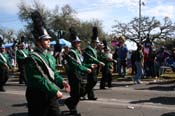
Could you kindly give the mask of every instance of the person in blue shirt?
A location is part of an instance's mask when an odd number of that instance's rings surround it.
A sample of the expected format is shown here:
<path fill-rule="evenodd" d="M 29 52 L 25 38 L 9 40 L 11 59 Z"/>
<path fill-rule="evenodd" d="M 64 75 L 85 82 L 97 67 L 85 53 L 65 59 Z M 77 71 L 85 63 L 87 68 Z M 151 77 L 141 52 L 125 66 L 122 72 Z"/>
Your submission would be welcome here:
<path fill-rule="evenodd" d="M 127 68 L 126 64 L 127 58 L 128 50 L 125 44 L 124 45 L 125 41 L 125 38 L 122 36 L 119 37 L 119 42 L 120 46 L 117 50 L 118 60 L 118 70 L 119 76 L 124 76 L 122 77 L 126 76 L 126 66 Z M 122 67 L 123 69 L 123 75 L 122 72 Z"/>

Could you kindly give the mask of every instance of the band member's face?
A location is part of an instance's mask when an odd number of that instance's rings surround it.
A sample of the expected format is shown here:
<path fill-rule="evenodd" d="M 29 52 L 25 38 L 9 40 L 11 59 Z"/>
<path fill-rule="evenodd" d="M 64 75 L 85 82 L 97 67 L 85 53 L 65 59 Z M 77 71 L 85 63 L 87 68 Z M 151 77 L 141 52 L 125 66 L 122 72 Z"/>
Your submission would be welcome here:
<path fill-rule="evenodd" d="M 22 44 L 21 49 L 24 49 L 26 47 L 23 45 Z"/>
<path fill-rule="evenodd" d="M 81 46 L 81 42 L 74 42 L 75 47 L 78 48 Z"/>
<path fill-rule="evenodd" d="M 50 48 L 50 39 L 43 39 L 42 41 L 41 39 L 41 44 L 44 49 L 46 49 Z"/>
<path fill-rule="evenodd" d="M 69 51 L 69 47 L 65 46 L 67 47 L 64 47 L 64 51 L 67 52 Z"/>
<path fill-rule="evenodd" d="M 20 49 L 24 49 L 24 45 L 19 45 L 18 49 L 19 48 Z"/>
<path fill-rule="evenodd" d="M 5 52 L 5 48 L 1 48 L 1 50 L 0 48 L 1 52 Z"/>

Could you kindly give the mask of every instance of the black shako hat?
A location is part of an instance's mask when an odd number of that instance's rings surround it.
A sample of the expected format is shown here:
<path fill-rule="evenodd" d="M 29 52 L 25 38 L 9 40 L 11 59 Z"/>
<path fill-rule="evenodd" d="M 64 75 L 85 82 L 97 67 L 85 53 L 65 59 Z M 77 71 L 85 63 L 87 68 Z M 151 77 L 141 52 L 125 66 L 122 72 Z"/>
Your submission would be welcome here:
<path fill-rule="evenodd" d="M 104 48 L 105 51 L 109 51 L 110 50 L 107 44 L 107 41 L 105 40 L 101 41 L 103 42 Z"/>
<path fill-rule="evenodd" d="M 4 36 L 0 35 L 0 47 L 4 42 L 3 37 Z"/>
<path fill-rule="evenodd" d="M 81 41 L 77 35 L 77 32 L 76 32 L 74 27 L 70 27 L 69 30 L 70 34 L 70 38 L 71 42 L 81 42 Z"/>
<path fill-rule="evenodd" d="M 100 42 L 98 36 L 98 29 L 95 25 L 92 30 L 92 35 L 91 40 L 96 42 L 99 43 Z"/>
<path fill-rule="evenodd" d="M 31 18 L 33 22 L 33 29 L 32 33 L 35 39 L 38 40 L 47 39 L 51 39 L 51 38 L 46 29 L 45 28 L 44 23 L 42 17 L 38 11 L 35 11 L 31 13 Z"/>

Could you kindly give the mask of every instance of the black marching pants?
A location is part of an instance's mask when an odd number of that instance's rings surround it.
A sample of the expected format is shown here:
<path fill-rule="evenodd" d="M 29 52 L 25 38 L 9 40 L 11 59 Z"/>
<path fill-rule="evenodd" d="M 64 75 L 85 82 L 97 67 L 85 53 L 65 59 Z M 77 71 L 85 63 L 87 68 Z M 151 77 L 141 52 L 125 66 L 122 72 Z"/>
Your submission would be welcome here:
<path fill-rule="evenodd" d="M 55 97 L 53 98 L 49 98 L 47 93 L 33 88 L 27 88 L 26 93 L 26 97 L 28 104 L 28 116 L 61 116 L 61 114 L 57 100 L 57 98 Z"/>
<path fill-rule="evenodd" d="M 105 88 L 106 84 L 106 81 L 109 88 L 110 86 L 111 88 L 112 78 L 112 72 L 108 69 L 104 69 L 106 68 L 102 69 L 102 77 L 100 83 L 100 87 L 101 89 Z"/>
<path fill-rule="evenodd" d="M 8 78 L 8 71 L 6 71 L 6 70 L 2 68 L 1 70 L 0 68 L 0 75 L 1 73 L 0 78 L 0 88 L 2 89 L 5 84 L 8 80 L 9 76 Z"/>
<path fill-rule="evenodd" d="M 25 75 L 24 72 L 25 74 L 25 69 L 24 64 L 20 63 L 18 63 L 19 67 L 20 76 L 19 77 L 19 83 L 22 84 L 24 82 L 26 85 L 26 80 L 24 76 Z"/>
<path fill-rule="evenodd" d="M 79 79 L 78 78 L 75 74 L 70 74 L 72 75 L 68 74 L 68 77 L 71 90 L 70 95 L 70 97 L 65 100 L 65 104 L 66 104 L 70 111 L 76 111 L 77 110 L 77 106 L 80 100 L 80 96 L 82 95 L 83 91 L 83 89 L 81 85 L 81 80 Z"/>
<path fill-rule="evenodd" d="M 97 77 L 97 70 L 92 70 L 92 73 L 88 74 L 87 77 L 87 82 L 84 95 L 85 97 L 85 94 L 89 94 L 88 95 L 89 100 L 90 98 L 94 98 L 95 97 L 93 88 L 94 88 L 98 80 Z"/>

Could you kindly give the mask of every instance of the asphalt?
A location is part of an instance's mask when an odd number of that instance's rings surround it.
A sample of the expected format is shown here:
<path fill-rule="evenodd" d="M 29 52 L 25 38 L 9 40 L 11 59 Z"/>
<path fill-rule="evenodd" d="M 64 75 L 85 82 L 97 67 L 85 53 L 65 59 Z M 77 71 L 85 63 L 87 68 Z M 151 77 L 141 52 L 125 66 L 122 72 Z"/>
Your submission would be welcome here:
<path fill-rule="evenodd" d="M 175 95 L 174 88 L 175 82 L 173 79 L 159 78 L 158 79 L 152 78 L 146 79 L 142 79 L 143 83 L 144 84 L 134 85 L 131 76 L 128 76 L 124 78 L 116 76 L 118 75 L 113 73 L 113 79 L 112 88 L 108 88 L 104 90 L 99 89 L 99 81 L 94 89 L 95 93 L 99 100 L 95 101 L 83 100 L 78 105 L 78 110 L 81 112 L 82 116 L 175 116 Z M 18 78 L 19 72 L 14 72 L 16 73 L 11 74 L 11 78 L 8 81 L 5 87 L 6 91 L 5 93 L 0 92 L 0 116 L 27 116 L 27 103 L 25 97 L 25 92 L 26 88 L 25 84 L 18 84 Z M 60 106 L 61 111 L 68 111 L 67 106 Z M 64 98 L 70 97 L 68 96 L 70 95 L 63 90 Z M 66 80 L 66 76 L 62 76 L 65 78 Z M 99 78 L 100 80 L 100 75 Z"/>

